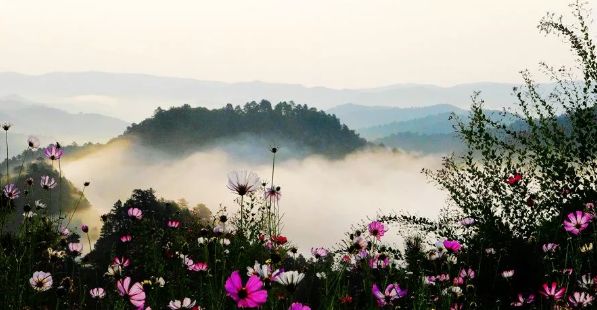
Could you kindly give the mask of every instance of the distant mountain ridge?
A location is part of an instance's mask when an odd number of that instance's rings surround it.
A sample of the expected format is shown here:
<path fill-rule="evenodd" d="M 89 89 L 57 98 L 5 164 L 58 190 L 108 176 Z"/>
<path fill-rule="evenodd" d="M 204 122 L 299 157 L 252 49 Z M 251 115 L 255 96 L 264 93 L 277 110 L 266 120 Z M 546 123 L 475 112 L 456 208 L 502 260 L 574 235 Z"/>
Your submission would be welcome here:
<path fill-rule="evenodd" d="M 43 144 L 59 141 L 66 143 L 106 142 L 110 139 L 122 133 L 130 123 L 118 119 L 98 114 L 84 113 L 71 113 L 13 96 L 0 98 L 0 122 L 7 122 L 12 124 L 9 137 L 13 141 L 11 151 L 12 155 L 20 153 L 26 146 L 26 136 L 31 135 L 37 136 Z"/>
<path fill-rule="evenodd" d="M 323 87 L 307 87 L 295 84 L 256 82 L 231 83 L 204 81 L 185 78 L 163 77 L 141 74 L 108 73 L 104 72 L 61 72 L 38 75 L 27 75 L 7 72 L 0 74 L 0 97 L 14 94 L 23 96 L 39 102 L 48 102 L 68 111 L 93 112 L 113 116 L 130 121 L 139 121 L 150 116 L 157 106 L 165 108 L 186 104 L 214 108 L 230 103 L 237 105 L 267 97 L 272 102 L 292 101 L 325 110 L 342 104 L 351 103 L 370 106 L 416 107 L 443 104 L 464 108 L 470 106 L 470 97 L 474 91 L 481 91 L 488 108 L 510 106 L 514 99 L 510 94 L 513 86 L 518 84 L 498 83 L 474 83 L 445 87 L 415 84 L 402 84 L 366 89 L 335 89 Z"/>
<path fill-rule="evenodd" d="M 444 104 L 440 104 L 421 107 L 399 108 L 401 107 L 368 106 L 353 104 L 343 104 L 327 110 L 327 112 L 335 115 L 346 125 L 357 130 L 369 127 L 384 125 L 391 123 L 408 121 L 440 114 L 448 114 L 453 112 L 459 114 L 464 114 L 468 111 L 452 105 Z"/>

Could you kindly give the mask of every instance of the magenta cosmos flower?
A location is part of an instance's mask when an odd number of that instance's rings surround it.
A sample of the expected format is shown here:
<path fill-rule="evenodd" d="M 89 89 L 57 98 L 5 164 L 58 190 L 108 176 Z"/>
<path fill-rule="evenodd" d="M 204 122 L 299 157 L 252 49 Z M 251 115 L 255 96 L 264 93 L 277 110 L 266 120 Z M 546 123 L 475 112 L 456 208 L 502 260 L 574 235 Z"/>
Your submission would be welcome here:
<path fill-rule="evenodd" d="M 197 272 L 200 271 L 207 271 L 208 269 L 208 264 L 204 262 L 196 262 L 191 265 L 187 265 L 187 269 L 191 271 Z"/>
<path fill-rule="evenodd" d="M 389 284 L 382 293 L 376 283 L 372 285 L 372 293 L 375 298 L 377 303 L 379 307 L 384 307 L 394 302 L 398 299 L 407 295 L 407 291 L 400 288 L 399 284 L 393 283 L 395 284 Z"/>
<path fill-rule="evenodd" d="M 288 310 L 310 310 L 312 309 L 308 306 L 301 303 L 295 302 L 296 303 L 292 303 Z"/>
<path fill-rule="evenodd" d="M 574 235 L 578 235 L 587 228 L 592 218 L 590 214 L 582 211 L 576 211 L 567 215 L 567 220 L 564 220 L 563 224 L 566 231 Z"/>
<path fill-rule="evenodd" d="M 541 290 L 540 289 L 540 294 L 544 296 L 548 299 L 558 300 L 562 298 L 563 297 L 566 290 L 565 288 L 558 288 L 556 282 L 552 282 L 550 286 L 548 283 L 544 283 Z"/>
<path fill-rule="evenodd" d="M 377 221 L 373 221 L 368 225 L 368 229 L 371 236 L 375 237 L 377 240 L 381 240 L 381 237 L 384 236 L 385 232 L 388 230 L 382 222 Z"/>
<path fill-rule="evenodd" d="M 242 171 L 235 171 L 228 174 L 228 183 L 227 187 L 233 192 L 241 196 L 255 192 L 258 188 L 260 184 L 260 181 L 258 176 L 252 172 Z"/>
<path fill-rule="evenodd" d="M 44 153 L 45 157 L 53 161 L 54 160 L 59 160 L 64 155 L 64 151 L 61 148 L 54 144 L 50 144 L 44 151 Z"/>
<path fill-rule="evenodd" d="M 243 285 L 241 277 L 238 271 L 234 271 L 226 281 L 225 284 L 225 288 L 228 296 L 234 300 L 239 308 L 257 308 L 264 304 L 267 300 L 267 291 L 263 289 L 263 283 L 258 276 L 251 276 L 244 287 Z"/>
<path fill-rule="evenodd" d="M 138 282 L 134 283 L 131 287 L 131 277 L 127 277 L 117 281 L 117 286 L 118 292 L 120 296 L 125 296 L 129 298 L 130 303 L 137 307 L 143 307 L 145 303 L 146 295 L 144 291 L 143 286 Z"/>
<path fill-rule="evenodd" d="M 132 236 L 129 234 L 124 234 L 126 235 L 121 235 L 120 240 L 121 242 L 126 243 L 131 241 L 132 240 Z"/>
<path fill-rule="evenodd" d="M 143 213 L 140 209 L 136 208 L 129 208 L 127 212 L 129 217 L 136 218 L 134 219 L 141 220 L 143 217 Z"/>
<path fill-rule="evenodd" d="M 443 242 L 443 246 L 448 250 L 454 253 L 456 253 L 460 250 L 461 246 L 461 245 L 458 241 L 454 240 L 446 240 L 444 241 Z"/>
<path fill-rule="evenodd" d="M 18 198 L 20 194 L 20 190 L 17 188 L 15 184 L 9 184 L 4 187 L 3 192 L 6 198 L 10 199 L 8 200 L 13 200 Z"/>
<path fill-rule="evenodd" d="M 45 190 L 49 190 L 55 188 L 57 184 L 54 178 L 52 178 L 49 176 L 42 176 L 41 179 L 40 183 L 41 187 Z"/>

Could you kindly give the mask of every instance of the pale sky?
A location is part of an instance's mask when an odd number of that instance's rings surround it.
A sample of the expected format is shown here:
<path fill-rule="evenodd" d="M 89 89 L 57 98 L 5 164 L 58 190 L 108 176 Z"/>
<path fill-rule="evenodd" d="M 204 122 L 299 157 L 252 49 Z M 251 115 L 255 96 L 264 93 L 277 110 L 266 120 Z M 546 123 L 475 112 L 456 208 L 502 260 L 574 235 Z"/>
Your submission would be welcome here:
<path fill-rule="evenodd" d="M 142 0 L 54 0 L 50 1 L 6 0 L 0 4 L 0 70 L 34 74 L 56 71 L 98 71 L 140 73 L 230 82 L 257 80 L 339 88 L 356 88 L 380 86 L 397 83 L 426 83 L 444 85 L 481 81 L 520 82 L 518 71 L 524 68 L 535 69 L 538 62 L 544 60 L 556 65 L 573 63 L 569 51 L 558 38 L 542 36 L 535 27 L 546 11 L 567 12 L 567 0 L 408 0 L 170 0 L 166 1 Z"/>

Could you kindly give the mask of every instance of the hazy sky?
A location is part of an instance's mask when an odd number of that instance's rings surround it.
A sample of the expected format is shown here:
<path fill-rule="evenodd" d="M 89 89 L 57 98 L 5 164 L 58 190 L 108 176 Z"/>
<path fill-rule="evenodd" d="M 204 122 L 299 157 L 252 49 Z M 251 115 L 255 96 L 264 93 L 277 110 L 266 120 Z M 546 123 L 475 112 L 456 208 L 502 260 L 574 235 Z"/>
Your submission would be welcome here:
<path fill-rule="evenodd" d="M 35 74 L 56 71 L 76 71 L 91 70 L 142 73 L 234 82 L 256 80 L 351 88 L 378 86 L 404 82 L 448 85 L 465 82 L 486 81 L 519 82 L 518 70 L 528 67 L 533 69 L 538 61 L 545 60 L 555 64 L 570 64 L 571 60 L 567 49 L 557 38 L 541 36 L 536 28 L 539 19 L 548 11 L 567 12 L 566 0 L 510 0 L 492 1 L 470 0 L 299 0 L 209 0 L 172 0 L 168 1 L 136 0 L 61 0 L 43 1 L 19 0 L 0 3 L 0 70 Z"/>

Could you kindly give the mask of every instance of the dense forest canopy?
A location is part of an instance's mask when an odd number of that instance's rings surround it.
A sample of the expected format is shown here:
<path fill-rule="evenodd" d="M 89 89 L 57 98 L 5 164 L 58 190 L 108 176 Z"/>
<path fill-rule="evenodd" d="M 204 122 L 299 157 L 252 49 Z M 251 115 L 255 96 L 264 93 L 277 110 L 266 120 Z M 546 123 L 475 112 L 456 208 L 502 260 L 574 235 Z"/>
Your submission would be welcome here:
<path fill-rule="evenodd" d="M 184 152 L 211 145 L 223 138 L 232 138 L 248 134 L 277 143 L 288 141 L 296 145 L 300 145 L 315 153 L 333 157 L 342 156 L 366 145 L 366 141 L 358 136 L 355 132 L 344 125 L 334 116 L 313 108 L 291 102 L 281 102 L 272 107 L 270 102 L 263 100 L 259 102 L 250 102 L 241 107 L 229 104 L 219 109 L 210 109 L 185 105 L 164 110 L 158 107 L 152 117 L 127 128 L 124 136 L 133 136 L 139 138 L 143 144 L 151 146 L 168 151 Z"/>

